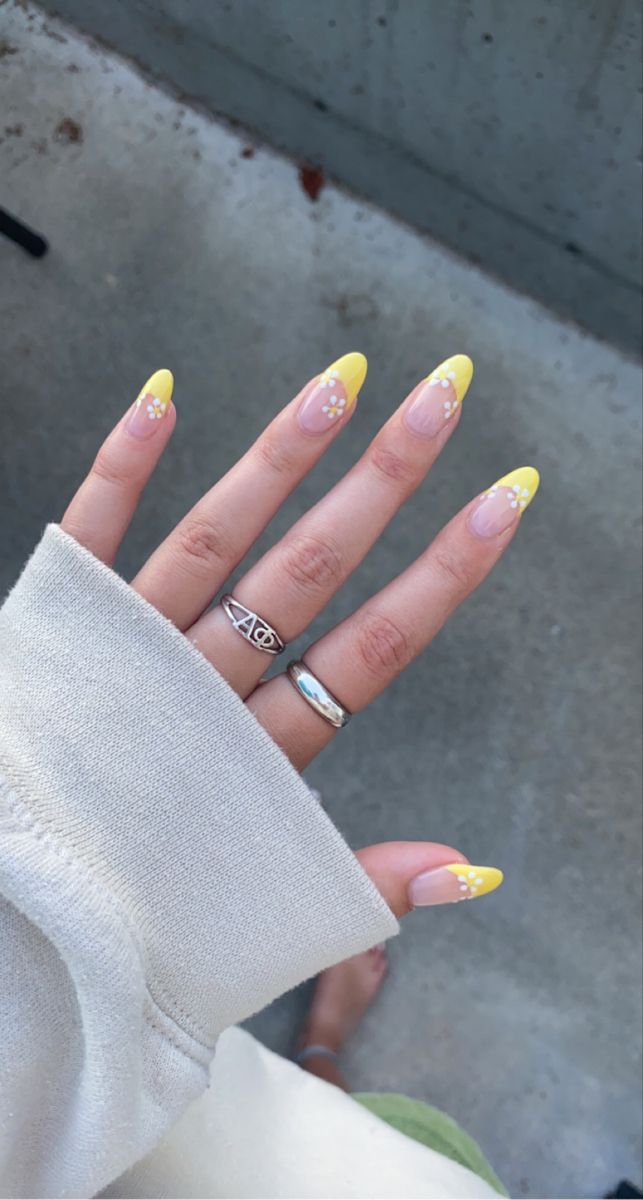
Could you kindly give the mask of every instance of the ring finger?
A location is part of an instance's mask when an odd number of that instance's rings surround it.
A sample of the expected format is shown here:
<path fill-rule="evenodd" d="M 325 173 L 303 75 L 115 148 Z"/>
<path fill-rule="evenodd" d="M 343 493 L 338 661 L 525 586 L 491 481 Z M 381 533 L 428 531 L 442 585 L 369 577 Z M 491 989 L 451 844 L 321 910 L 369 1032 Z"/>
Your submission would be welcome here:
<path fill-rule="evenodd" d="M 513 471 L 463 509 L 438 535 L 425 552 L 408 569 L 308 650 L 305 664 L 350 714 L 365 707 L 426 647 L 457 606 L 482 582 L 509 544 L 518 527 L 522 513 L 534 497 L 539 483 L 538 471 L 528 466 Z M 299 771 L 332 739 L 335 729 L 311 707 L 284 674 L 258 687 L 246 702 L 255 715 Z"/>
<path fill-rule="evenodd" d="M 243 607 L 274 625 L 281 639 L 287 643 L 301 634 L 363 559 L 401 505 L 420 484 L 457 425 L 462 401 L 472 378 L 473 366 L 467 355 L 456 355 L 445 361 L 423 380 L 390 418 L 352 470 L 271 549 L 237 584 L 234 595 L 237 616 L 244 620 Z M 254 688 L 266 669 L 267 655 L 240 635 L 221 605 L 204 615 L 186 634 L 244 699 Z M 240 627 L 248 631 L 248 620 Z"/>

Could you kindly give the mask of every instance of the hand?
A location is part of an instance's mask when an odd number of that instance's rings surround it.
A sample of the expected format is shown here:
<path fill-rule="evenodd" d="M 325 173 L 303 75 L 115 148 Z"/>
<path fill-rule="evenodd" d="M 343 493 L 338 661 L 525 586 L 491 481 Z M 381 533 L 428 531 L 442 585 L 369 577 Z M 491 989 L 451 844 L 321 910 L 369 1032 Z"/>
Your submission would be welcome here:
<path fill-rule="evenodd" d="M 352 418 L 367 368 L 363 355 L 347 354 L 307 384 L 225 476 L 188 513 L 142 567 L 130 585 L 178 627 L 227 680 L 299 771 L 334 737 L 337 730 L 307 704 L 285 673 L 261 682 L 270 656 L 243 638 L 221 606 L 207 607 L 285 500 Z M 405 399 L 349 473 L 239 580 L 233 597 L 272 626 L 286 643 L 301 634 L 365 556 L 394 514 L 420 483 L 459 424 L 462 403 L 472 377 L 472 363 L 459 354 L 444 362 Z M 410 567 L 306 651 L 306 665 L 351 714 L 363 709 L 429 643 L 455 608 L 480 584 L 509 545 L 538 486 L 538 471 L 524 466 L 506 476 L 459 512 Z M 171 373 L 157 370 L 100 449 L 91 470 L 64 514 L 61 527 L 106 564 L 112 563 L 134 513 L 141 492 L 168 443 L 176 422 Z M 459 851 L 432 843 L 390 843 L 360 851 L 357 858 L 398 916 L 415 906 L 471 898 L 497 887 L 503 875 L 493 868 L 470 867 Z"/>

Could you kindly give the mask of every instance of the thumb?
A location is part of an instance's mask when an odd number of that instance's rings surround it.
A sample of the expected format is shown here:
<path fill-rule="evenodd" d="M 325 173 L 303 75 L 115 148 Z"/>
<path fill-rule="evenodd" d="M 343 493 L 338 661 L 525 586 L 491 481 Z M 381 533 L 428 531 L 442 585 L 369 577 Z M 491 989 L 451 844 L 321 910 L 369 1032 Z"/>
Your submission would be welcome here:
<path fill-rule="evenodd" d="M 397 918 L 404 916 L 414 908 L 476 898 L 494 890 L 502 883 L 503 873 L 498 868 L 471 865 L 463 854 L 448 846 L 430 842 L 404 842 L 400 841 L 372 845 L 357 852 L 356 857 Z"/>

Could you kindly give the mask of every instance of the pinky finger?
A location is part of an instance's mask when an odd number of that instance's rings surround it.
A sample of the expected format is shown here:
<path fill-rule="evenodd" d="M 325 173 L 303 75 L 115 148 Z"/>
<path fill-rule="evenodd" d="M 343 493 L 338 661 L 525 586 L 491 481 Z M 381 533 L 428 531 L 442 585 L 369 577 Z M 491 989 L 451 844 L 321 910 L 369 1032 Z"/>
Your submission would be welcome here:
<path fill-rule="evenodd" d="M 61 522 L 61 527 L 104 563 L 111 565 L 134 514 L 141 494 L 169 440 L 176 422 L 176 414 L 172 402 L 173 378 L 170 371 L 162 369 L 155 372 L 146 383 L 132 406 L 109 435 L 99 450 L 91 469 L 70 503 Z"/>
<path fill-rule="evenodd" d="M 495 890 L 503 881 L 503 872 L 495 867 L 473 866 L 461 852 L 450 847 L 432 842 L 405 842 L 399 841 L 372 845 L 355 853 L 359 862 L 395 915 L 400 918 L 415 908 L 451 903 L 481 897 Z"/>

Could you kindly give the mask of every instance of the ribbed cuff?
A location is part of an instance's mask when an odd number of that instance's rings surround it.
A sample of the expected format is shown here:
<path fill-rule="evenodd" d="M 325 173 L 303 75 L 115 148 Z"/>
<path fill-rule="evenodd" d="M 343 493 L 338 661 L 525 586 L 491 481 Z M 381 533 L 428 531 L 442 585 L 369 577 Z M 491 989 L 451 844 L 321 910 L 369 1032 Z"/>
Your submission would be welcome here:
<path fill-rule="evenodd" d="M 149 988 L 156 1002 L 192 1036 L 210 1043 L 220 1030 L 243 1019 L 307 977 L 396 933 L 397 922 L 341 837 L 287 759 L 224 680 L 179 631 L 117 576 L 56 526 L 51 525 L 0 612 L 0 716 L 3 770 L 34 820 L 111 897 L 138 933 Z"/>

